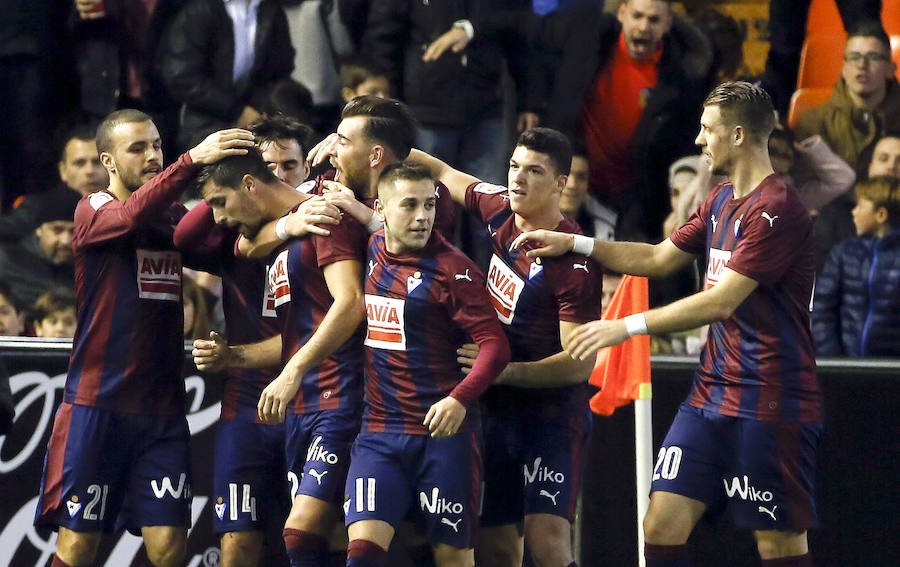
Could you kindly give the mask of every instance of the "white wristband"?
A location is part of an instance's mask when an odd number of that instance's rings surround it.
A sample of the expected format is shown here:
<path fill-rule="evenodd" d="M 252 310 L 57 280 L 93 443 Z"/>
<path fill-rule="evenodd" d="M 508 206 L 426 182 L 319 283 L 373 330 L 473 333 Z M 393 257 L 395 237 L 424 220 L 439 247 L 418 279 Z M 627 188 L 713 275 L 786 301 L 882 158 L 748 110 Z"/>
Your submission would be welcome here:
<path fill-rule="evenodd" d="M 649 335 L 644 313 L 637 313 L 624 317 L 625 326 L 629 337 L 636 335 Z"/>
<path fill-rule="evenodd" d="M 287 220 L 289 215 L 285 215 L 278 220 L 275 226 L 275 232 L 277 237 L 282 240 L 288 240 L 289 236 L 286 231 L 286 226 Z"/>
<path fill-rule="evenodd" d="M 573 241 L 572 252 L 586 256 L 591 256 L 594 248 L 594 239 L 585 235 L 573 234 Z"/>
<path fill-rule="evenodd" d="M 462 19 L 454 22 L 452 25 L 453 28 L 459 28 L 464 30 L 470 42 L 474 38 L 474 28 L 470 21 L 466 19 Z"/>
<path fill-rule="evenodd" d="M 378 214 L 373 212 L 372 218 L 370 220 L 366 225 L 366 228 L 369 234 L 376 232 L 383 227 L 383 221 L 379 218 Z"/>

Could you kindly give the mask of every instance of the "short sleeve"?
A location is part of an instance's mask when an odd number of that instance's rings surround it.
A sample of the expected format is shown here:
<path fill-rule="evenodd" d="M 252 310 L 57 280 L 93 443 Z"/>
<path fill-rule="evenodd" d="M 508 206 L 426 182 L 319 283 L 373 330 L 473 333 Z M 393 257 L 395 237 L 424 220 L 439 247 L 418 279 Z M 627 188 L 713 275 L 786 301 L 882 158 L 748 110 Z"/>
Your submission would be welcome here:
<path fill-rule="evenodd" d="M 681 251 L 696 255 L 702 255 L 706 253 L 707 235 L 707 221 L 709 206 L 709 200 L 706 200 L 691 216 L 688 221 L 668 237 Z"/>
<path fill-rule="evenodd" d="M 320 268 L 344 260 L 357 260 L 364 263 L 368 233 L 365 227 L 348 215 L 344 215 L 338 225 L 329 226 L 330 235 L 326 236 L 316 235 L 310 235 L 311 241 L 316 251 L 317 264 Z"/>
<path fill-rule="evenodd" d="M 506 187 L 478 181 L 473 183 L 467 187 L 466 191 L 465 202 L 466 209 L 470 212 L 477 215 L 486 223 L 495 215 L 499 212 L 509 207 L 509 201 L 508 190 Z"/>
<path fill-rule="evenodd" d="M 592 260 L 581 257 L 567 255 L 560 258 L 554 265 L 554 293 L 558 306 L 559 320 L 574 323 L 584 323 L 601 318 L 602 277 L 602 270 L 600 265 Z"/>

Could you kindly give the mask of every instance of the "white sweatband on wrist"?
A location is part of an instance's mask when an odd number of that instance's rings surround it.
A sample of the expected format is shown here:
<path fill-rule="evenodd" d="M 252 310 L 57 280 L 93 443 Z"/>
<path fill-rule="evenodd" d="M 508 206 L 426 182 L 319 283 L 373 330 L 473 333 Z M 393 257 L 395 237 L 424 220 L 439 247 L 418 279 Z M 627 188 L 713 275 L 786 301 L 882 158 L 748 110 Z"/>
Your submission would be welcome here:
<path fill-rule="evenodd" d="M 637 335 L 649 335 L 644 313 L 637 313 L 624 317 L 624 320 L 627 332 L 630 337 Z"/>
<path fill-rule="evenodd" d="M 454 22 L 452 25 L 453 28 L 459 28 L 464 30 L 470 42 L 474 36 L 474 28 L 470 21 L 466 19 L 462 19 Z"/>
<path fill-rule="evenodd" d="M 286 231 L 286 226 L 287 220 L 289 215 L 285 215 L 278 220 L 275 226 L 275 232 L 277 237 L 282 240 L 288 240 L 289 236 Z"/>
<path fill-rule="evenodd" d="M 383 226 L 383 220 L 379 218 L 378 214 L 373 212 L 372 218 L 370 220 L 366 225 L 367 233 L 371 234 L 380 230 Z"/>
<path fill-rule="evenodd" d="M 594 248 L 594 239 L 583 235 L 575 234 L 573 237 L 573 243 L 572 252 L 586 256 L 591 256 Z"/>

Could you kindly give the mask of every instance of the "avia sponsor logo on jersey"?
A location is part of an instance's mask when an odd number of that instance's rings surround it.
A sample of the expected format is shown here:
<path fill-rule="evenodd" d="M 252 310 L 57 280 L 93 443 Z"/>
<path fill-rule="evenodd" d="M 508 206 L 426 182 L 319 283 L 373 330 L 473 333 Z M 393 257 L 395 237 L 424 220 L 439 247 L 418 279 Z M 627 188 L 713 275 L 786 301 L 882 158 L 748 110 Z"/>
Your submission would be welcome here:
<path fill-rule="evenodd" d="M 366 294 L 365 296 L 367 323 L 367 331 L 364 343 L 368 347 L 390 350 L 406 351 L 406 342 L 404 322 L 404 312 L 405 300 Z"/>
<path fill-rule="evenodd" d="M 561 484 L 565 482 L 565 476 L 562 472 L 555 471 L 547 466 L 541 466 L 542 462 L 542 457 L 537 457 L 534 462 L 531 471 L 527 465 L 524 466 L 524 481 L 526 486 L 538 482 L 549 482 L 557 484 Z"/>
<path fill-rule="evenodd" d="M 267 303 L 263 313 L 265 314 L 267 308 L 273 310 L 279 306 L 291 301 L 291 292 L 288 274 L 288 250 L 283 250 L 278 254 L 270 267 L 269 267 L 267 276 L 268 282 L 268 288 L 266 296 Z M 271 302 L 267 301 L 271 296 Z"/>
<path fill-rule="evenodd" d="M 730 485 L 727 479 L 723 479 L 726 494 L 728 498 L 735 498 L 736 496 L 745 501 L 756 502 L 770 502 L 774 499 L 771 491 L 763 490 L 759 490 L 750 484 L 747 474 L 741 477 L 732 477 Z"/>
<path fill-rule="evenodd" d="M 430 496 L 422 490 L 419 495 L 420 506 L 423 512 L 440 515 L 449 514 L 456 515 L 460 515 L 464 512 L 464 507 L 462 503 L 454 502 L 440 496 L 440 492 L 438 487 L 433 487 Z"/>
<path fill-rule="evenodd" d="M 136 253 L 137 257 L 137 278 L 139 297 L 143 299 L 151 299 L 171 301 L 181 301 L 181 283 L 182 269 L 181 254 L 174 251 L 157 251 L 138 249 Z"/>
<path fill-rule="evenodd" d="M 705 290 L 711 289 L 717 284 L 722 274 L 727 263 L 731 257 L 731 251 L 725 251 L 715 248 L 710 248 L 707 268 Z"/>
<path fill-rule="evenodd" d="M 501 321 L 506 324 L 511 324 L 515 314 L 515 310 L 525 282 L 496 255 L 492 255 L 487 281 L 487 287 L 491 301 Z"/>

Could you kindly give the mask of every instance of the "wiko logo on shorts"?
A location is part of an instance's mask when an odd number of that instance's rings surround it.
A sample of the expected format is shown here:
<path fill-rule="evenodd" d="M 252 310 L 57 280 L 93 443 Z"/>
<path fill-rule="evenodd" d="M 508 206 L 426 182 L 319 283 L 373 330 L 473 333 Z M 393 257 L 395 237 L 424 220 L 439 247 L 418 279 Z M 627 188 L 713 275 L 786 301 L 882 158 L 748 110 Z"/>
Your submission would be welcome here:
<path fill-rule="evenodd" d="M 318 435 L 313 442 L 308 448 L 307 453 L 307 462 L 314 461 L 321 461 L 333 465 L 338 462 L 338 456 L 332 452 L 327 451 L 322 445 L 322 436 Z"/>
<path fill-rule="evenodd" d="M 420 506 L 423 511 L 432 514 L 453 514 L 458 515 L 462 514 L 464 508 L 461 503 L 453 502 L 440 496 L 439 487 L 434 487 L 431 492 L 431 498 L 423 491 L 419 494 Z"/>
<path fill-rule="evenodd" d="M 177 488 L 173 487 L 172 481 L 169 476 L 165 476 L 159 484 L 156 479 L 151 480 L 151 487 L 157 499 L 163 499 L 167 493 L 173 498 L 177 500 L 182 498 L 189 499 L 191 495 L 191 491 L 190 484 L 187 482 L 185 473 L 180 473 L 179 480 Z"/>
<path fill-rule="evenodd" d="M 524 467 L 524 475 L 525 485 L 531 484 L 537 482 L 550 482 L 558 484 L 565 482 L 565 475 L 546 466 L 541 467 L 542 457 L 537 457 L 534 462 L 532 471 L 526 464 Z"/>
<path fill-rule="evenodd" d="M 726 493 L 729 498 L 734 498 L 736 494 L 741 500 L 755 502 L 770 502 L 773 498 L 772 492 L 759 490 L 749 484 L 749 480 L 747 475 L 743 475 L 741 484 L 741 478 L 736 477 L 732 478 L 730 487 L 727 480 L 723 479 Z"/>

